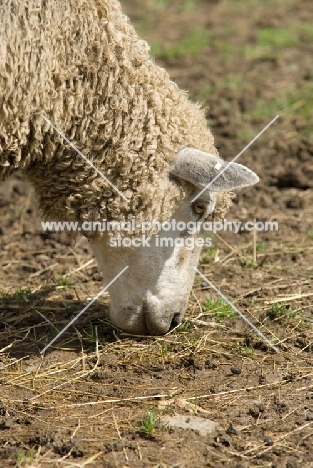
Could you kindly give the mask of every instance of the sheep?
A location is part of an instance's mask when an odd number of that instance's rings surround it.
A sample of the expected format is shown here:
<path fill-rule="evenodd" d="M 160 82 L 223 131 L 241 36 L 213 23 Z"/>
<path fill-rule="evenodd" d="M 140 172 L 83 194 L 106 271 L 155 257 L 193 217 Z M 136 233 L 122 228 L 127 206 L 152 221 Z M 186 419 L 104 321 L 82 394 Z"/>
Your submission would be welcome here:
<path fill-rule="evenodd" d="M 208 127 L 204 109 L 189 100 L 187 95 L 150 56 L 148 44 L 139 38 L 116 0 L 2 0 L 0 8 L 0 181 L 19 169 L 34 186 L 44 219 L 86 222 L 90 220 L 128 221 L 136 218 L 136 225 L 153 219 L 162 223 L 173 218 L 185 221 L 223 218 L 231 203 L 233 189 L 255 184 L 259 179 L 252 171 L 236 163 L 227 168 L 225 162 L 219 158 L 211 131 Z M 187 250 L 185 246 L 144 248 L 111 247 L 108 233 L 88 233 L 88 239 L 101 267 L 107 284 L 126 264 L 131 267 L 109 289 L 111 300 L 111 320 L 114 325 L 130 333 L 164 334 L 183 318 L 194 276 L 193 266 L 198 263 L 201 247 Z M 68 138 L 111 183 L 113 187 L 65 143 L 50 125 L 49 120 L 64 133 Z M 199 238 L 200 232 L 185 233 L 184 237 Z M 182 233 L 166 232 L 174 238 L 181 237 Z M 151 230 L 148 237 L 156 239 L 157 233 Z M 204 192 L 194 201 L 200 188 Z M 215 180 L 218 169 L 222 174 Z M 210 183 L 209 190 L 203 190 Z"/>

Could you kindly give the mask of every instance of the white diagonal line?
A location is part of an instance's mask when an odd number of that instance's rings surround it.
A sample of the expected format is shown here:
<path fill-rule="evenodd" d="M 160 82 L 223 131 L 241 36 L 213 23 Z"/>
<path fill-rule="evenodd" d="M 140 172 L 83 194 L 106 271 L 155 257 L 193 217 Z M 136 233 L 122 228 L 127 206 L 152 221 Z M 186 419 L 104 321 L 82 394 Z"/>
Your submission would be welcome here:
<path fill-rule="evenodd" d="M 226 301 L 228 305 L 230 305 L 233 309 L 250 327 L 268 344 L 274 351 L 278 353 L 280 352 L 278 348 L 273 345 L 268 339 L 251 321 L 236 307 L 224 296 L 222 292 L 213 285 L 196 267 L 192 267 L 210 286 L 222 297 L 224 301 Z"/>
<path fill-rule="evenodd" d="M 92 304 L 115 282 L 129 267 L 130 266 L 126 266 L 119 274 L 94 297 L 84 308 L 85 309 L 81 310 L 79 314 L 75 317 L 59 332 L 57 336 L 53 338 L 50 342 L 44 349 L 40 351 L 40 354 L 44 354 L 47 349 L 68 329 Z"/>
<path fill-rule="evenodd" d="M 71 142 L 54 124 L 46 117 L 42 114 L 42 116 L 51 127 L 69 144 L 85 161 L 117 192 L 125 201 L 129 203 L 131 201 L 130 200 L 126 198 L 124 194 L 118 190 L 116 186 L 112 183 L 110 181 L 86 156 L 84 156 L 82 152 L 77 148 Z"/>
<path fill-rule="evenodd" d="M 197 196 L 192 199 L 192 203 L 196 200 L 220 177 L 222 173 L 226 171 L 232 163 L 236 161 L 256 140 L 279 118 L 278 114 L 276 116 L 270 123 L 265 126 L 261 132 L 254 137 L 247 146 L 243 148 L 240 153 L 238 153 L 236 157 L 225 166 L 223 170 L 214 177 L 197 195 Z"/>

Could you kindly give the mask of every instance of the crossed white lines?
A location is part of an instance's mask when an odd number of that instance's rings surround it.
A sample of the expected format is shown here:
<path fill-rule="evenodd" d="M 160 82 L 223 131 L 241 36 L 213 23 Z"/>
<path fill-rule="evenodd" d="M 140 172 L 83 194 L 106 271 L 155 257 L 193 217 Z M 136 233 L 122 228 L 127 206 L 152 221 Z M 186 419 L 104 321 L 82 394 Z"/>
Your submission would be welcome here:
<path fill-rule="evenodd" d="M 130 267 L 127 265 L 122 271 L 111 280 L 74 318 L 41 350 L 39 354 L 43 355 L 52 344 L 77 320 L 101 295 Z M 276 352 L 279 353 L 278 348 L 274 346 L 262 332 L 236 307 L 224 296 L 222 292 L 211 283 L 196 267 L 192 267 L 222 298 L 226 302 L 230 305 L 237 314 Z M 130 201 L 119 191 L 115 185 L 111 183 L 99 169 L 87 158 L 83 154 L 79 149 L 74 146 L 71 142 L 46 116 L 42 115 L 44 119 L 89 165 L 114 189 L 126 202 Z M 193 202 L 217 180 L 230 166 L 234 162 L 278 119 L 279 115 L 277 115 L 271 122 L 264 127 L 262 131 L 258 133 L 242 151 L 231 161 L 225 166 L 223 170 L 216 175 L 197 195 L 192 201 Z M 217 163 L 215 167 L 218 171 L 222 167 L 220 163 Z"/>

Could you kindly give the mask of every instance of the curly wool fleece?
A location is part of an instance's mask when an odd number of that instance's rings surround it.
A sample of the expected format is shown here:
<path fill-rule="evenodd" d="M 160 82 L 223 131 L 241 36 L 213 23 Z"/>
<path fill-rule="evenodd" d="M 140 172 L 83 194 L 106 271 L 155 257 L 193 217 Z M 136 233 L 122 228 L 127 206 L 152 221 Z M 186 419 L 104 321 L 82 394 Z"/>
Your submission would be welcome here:
<path fill-rule="evenodd" d="M 189 101 L 185 92 L 170 80 L 165 70 L 157 65 L 149 55 L 149 47 L 145 41 L 139 39 L 128 19 L 121 11 L 120 3 L 115 0 L 1 0 L 0 12 L 0 180 L 19 167 L 34 185 L 45 218 L 82 221 L 87 220 L 129 220 L 135 216 L 138 221 L 155 219 L 163 221 L 171 216 L 178 201 L 184 197 L 184 188 L 168 177 L 168 165 L 178 151 L 186 146 L 217 154 L 211 134 L 201 107 Z M 126 202 L 45 122 L 42 115 L 47 116 L 72 142 L 131 202 Z M 230 204 L 231 194 L 223 194 L 218 212 L 222 216 Z"/>

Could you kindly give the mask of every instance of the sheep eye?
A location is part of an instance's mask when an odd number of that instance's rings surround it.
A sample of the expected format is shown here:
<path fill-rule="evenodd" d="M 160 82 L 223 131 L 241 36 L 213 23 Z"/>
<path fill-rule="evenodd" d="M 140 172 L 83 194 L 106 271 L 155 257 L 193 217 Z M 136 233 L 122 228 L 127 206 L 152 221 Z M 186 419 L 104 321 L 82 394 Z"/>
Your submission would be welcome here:
<path fill-rule="evenodd" d="M 203 214 L 206 210 L 206 204 L 204 202 L 198 201 L 193 204 L 193 209 L 195 213 L 199 214 Z"/>

